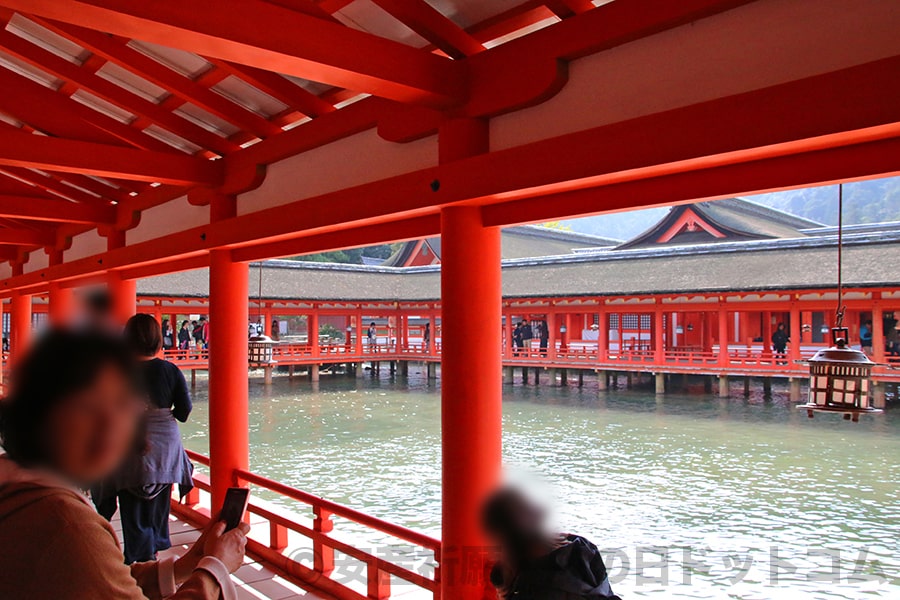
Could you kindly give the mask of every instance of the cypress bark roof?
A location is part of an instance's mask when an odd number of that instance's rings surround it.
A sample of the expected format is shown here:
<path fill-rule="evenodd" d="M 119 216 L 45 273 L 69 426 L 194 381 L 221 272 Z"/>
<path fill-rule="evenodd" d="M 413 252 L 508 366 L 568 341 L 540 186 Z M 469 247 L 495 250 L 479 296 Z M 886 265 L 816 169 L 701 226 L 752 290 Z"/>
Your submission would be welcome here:
<path fill-rule="evenodd" d="M 548 257 L 507 259 L 503 261 L 503 292 L 505 297 L 624 296 L 630 295 L 830 288 L 836 284 L 836 235 L 826 235 L 806 238 L 725 243 L 703 246 L 621 250 L 596 250 Z M 399 268 L 284 261 L 263 262 L 263 297 L 275 299 L 354 301 L 415 301 L 438 300 L 440 295 L 440 266 Z M 900 227 L 894 222 L 874 231 L 869 227 L 861 233 L 845 234 L 844 281 L 848 287 L 900 286 Z M 204 270 L 171 274 L 142 280 L 138 284 L 139 294 L 190 297 L 208 296 L 208 273 Z M 250 273 L 252 296 L 256 296 L 258 265 L 254 264 Z"/>
<path fill-rule="evenodd" d="M 672 207 L 667 215 L 652 227 L 634 238 L 622 244 L 619 248 L 632 248 L 665 245 L 679 245 L 761 239 L 776 239 L 804 237 L 804 230 L 822 227 L 822 224 L 738 198 Z"/>
<path fill-rule="evenodd" d="M 577 249 L 592 248 L 600 246 L 614 246 L 620 244 L 621 240 L 607 238 L 540 226 L 517 226 L 504 229 L 502 233 L 502 258 L 507 259 L 556 255 L 568 253 Z M 402 267 L 407 265 L 417 244 L 416 240 L 406 243 L 382 264 L 386 266 Z M 441 242 L 439 236 L 424 240 L 437 257 L 441 257 Z"/>

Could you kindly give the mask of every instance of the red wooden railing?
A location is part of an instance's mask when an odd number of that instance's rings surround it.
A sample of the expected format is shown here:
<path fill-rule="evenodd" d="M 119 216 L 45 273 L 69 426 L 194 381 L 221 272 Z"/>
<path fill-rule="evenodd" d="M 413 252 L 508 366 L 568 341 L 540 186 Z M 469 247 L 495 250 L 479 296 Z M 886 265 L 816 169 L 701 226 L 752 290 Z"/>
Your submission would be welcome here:
<path fill-rule="evenodd" d="M 436 600 L 440 598 L 440 541 L 420 533 L 330 501 L 246 470 L 237 470 L 234 483 L 258 487 L 295 501 L 313 513 L 312 526 L 307 526 L 300 522 L 301 516 L 278 510 L 252 498 L 247 510 L 268 523 L 268 539 L 264 541 L 257 540 L 252 533 L 248 543 L 248 552 L 288 576 L 296 578 L 302 583 L 342 600 L 384 600 L 391 597 L 391 575 L 429 592 Z M 425 550 L 433 554 L 434 576 L 429 577 L 334 537 L 332 533 L 335 524 L 332 517 L 339 517 Z M 366 593 L 362 594 L 333 578 L 336 551 L 366 565 Z M 294 532 L 311 540 L 313 549 L 313 563 L 311 569 L 288 554 L 288 532 Z M 172 504 L 176 513 L 193 521 L 208 520 L 208 511 L 198 511 L 199 495 L 196 490 L 186 497 L 183 504 Z M 209 480 L 205 475 L 194 473 L 196 489 L 209 491 Z M 196 463 L 209 466 L 209 457 L 188 450 L 189 457 Z"/>
<path fill-rule="evenodd" d="M 541 348 L 537 340 L 523 348 L 501 347 L 504 365 L 555 368 L 573 368 L 676 373 L 721 374 L 729 370 L 738 375 L 795 377 L 806 375 L 806 367 L 790 356 L 782 358 L 760 347 L 730 347 L 724 360 L 716 349 L 678 348 L 664 350 L 661 356 L 643 340 L 638 343 L 631 340 L 621 346 L 611 346 L 601 358 L 596 342 L 578 341 Z M 436 339 L 431 350 L 421 339 L 397 346 L 396 340 L 384 340 L 370 345 L 365 339 L 361 347 L 340 342 L 326 342 L 316 345 L 304 343 L 279 343 L 273 347 L 273 357 L 278 365 L 306 365 L 330 363 L 407 360 L 440 361 L 441 341 Z M 184 369 L 206 369 L 208 365 L 208 349 L 166 350 L 165 357 Z M 900 382 L 900 357 L 885 357 L 884 364 L 873 368 L 873 378 L 882 381 Z M 807 359 L 816 351 L 816 347 L 803 347 L 800 358 Z"/>
<path fill-rule="evenodd" d="M 667 372 L 679 372 L 692 371 L 710 373 L 731 369 L 748 374 L 783 376 L 803 376 L 807 368 L 790 357 L 776 357 L 773 352 L 757 347 L 730 347 L 723 363 L 717 348 L 706 350 L 691 348 L 665 350 L 660 361 L 655 351 L 646 340 L 629 340 L 620 347 L 611 347 L 601 361 L 596 343 L 579 341 L 572 343 L 541 348 L 537 341 L 518 349 L 503 348 L 502 353 L 507 364 L 528 366 L 532 364 L 558 368 L 568 367 Z M 424 342 L 410 342 L 399 347 L 394 339 L 373 344 L 363 343 L 362 354 L 357 353 L 355 345 L 350 346 L 340 343 L 325 343 L 317 347 L 307 344 L 277 344 L 273 350 L 274 359 L 281 364 L 312 364 L 318 362 L 363 361 L 372 360 L 440 360 L 441 342 L 435 341 L 433 353 Z M 206 365 L 208 350 L 167 350 L 166 357 L 187 368 L 202 368 Z M 900 357 L 886 357 L 885 366 L 877 366 L 872 373 L 876 378 L 886 381 L 900 381 Z M 803 348 L 801 359 L 810 359 L 816 348 Z"/>

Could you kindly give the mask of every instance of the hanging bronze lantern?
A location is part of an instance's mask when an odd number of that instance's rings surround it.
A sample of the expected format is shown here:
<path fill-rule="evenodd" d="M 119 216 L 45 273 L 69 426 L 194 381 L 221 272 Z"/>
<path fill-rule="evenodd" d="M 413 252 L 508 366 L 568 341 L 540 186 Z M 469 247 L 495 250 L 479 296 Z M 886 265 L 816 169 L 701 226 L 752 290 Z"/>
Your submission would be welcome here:
<path fill-rule="evenodd" d="M 872 406 L 869 378 L 874 364 L 863 352 L 848 347 L 849 331 L 846 327 L 837 327 L 832 330 L 832 347 L 820 350 L 809 360 L 810 374 L 808 403 L 799 406 L 806 409 L 811 419 L 815 411 L 836 412 L 843 413 L 845 419 L 858 422 L 860 414 L 873 414 L 883 412 Z"/>
<path fill-rule="evenodd" d="M 808 417 L 813 418 L 815 411 L 844 413 L 844 419 L 858 422 L 860 414 L 875 414 L 883 412 L 872 406 L 870 376 L 875 364 L 862 352 L 849 347 L 849 329 L 842 326 L 844 316 L 842 274 L 843 224 L 842 214 L 843 200 L 843 184 L 838 189 L 837 300 L 836 326 L 832 330 L 832 347 L 818 351 L 808 362 L 810 370 L 808 402 L 797 407 L 807 410 Z"/>
<path fill-rule="evenodd" d="M 270 337 L 263 335 L 260 335 L 249 338 L 248 347 L 248 352 L 249 364 L 252 366 L 267 366 L 275 363 L 273 356 L 273 348 L 275 343 Z"/>

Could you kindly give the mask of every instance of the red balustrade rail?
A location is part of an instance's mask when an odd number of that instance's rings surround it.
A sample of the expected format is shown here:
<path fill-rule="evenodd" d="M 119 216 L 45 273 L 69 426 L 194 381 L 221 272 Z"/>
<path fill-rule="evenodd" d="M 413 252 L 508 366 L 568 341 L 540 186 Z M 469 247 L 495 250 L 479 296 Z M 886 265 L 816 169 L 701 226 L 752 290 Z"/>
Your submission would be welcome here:
<path fill-rule="evenodd" d="M 558 343 L 542 348 L 537 340 L 521 348 L 501 347 L 504 364 L 512 366 L 622 370 L 677 373 L 720 374 L 730 370 L 736 375 L 797 377 L 805 375 L 806 365 L 798 364 L 791 356 L 781 357 L 759 347 L 730 347 L 726 357 L 720 356 L 718 349 L 680 348 L 665 349 L 660 355 L 646 344 L 626 343 L 621 346 L 615 345 L 600 354 L 596 342 L 576 341 L 565 344 Z M 318 345 L 305 343 L 282 343 L 274 345 L 273 356 L 276 365 L 306 365 L 348 362 L 411 360 L 439 361 L 441 354 L 440 340 L 434 340 L 433 349 L 420 340 L 412 341 L 398 346 L 395 340 L 381 340 L 373 344 L 364 339 L 362 345 L 326 342 Z M 200 348 L 166 350 L 165 358 L 185 369 L 208 369 L 208 350 Z M 900 356 L 887 356 L 886 365 L 875 366 L 872 376 L 881 381 L 900 381 Z M 817 348 L 804 347 L 800 358 L 809 359 Z"/>
<path fill-rule="evenodd" d="M 330 501 L 246 470 L 238 470 L 235 474 L 236 483 L 256 486 L 297 502 L 312 510 L 313 518 L 312 528 L 300 523 L 297 517 L 274 510 L 251 499 L 248 511 L 269 523 L 268 544 L 252 538 L 248 541 L 248 550 L 255 556 L 265 561 L 279 570 L 341 600 L 383 600 L 391 597 L 391 575 L 429 592 L 436 600 L 440 598 L 439 570 L 440 554 L 440 541 L 420 533 Z M 405 566 L 366 551 L 330 535 L 335 524 L 331 517 L 339 517 L 433 553 L 434 577 L 428 577 Z M 362 594 L 330 577 L 335 570 L 335 551 L 366 565 L 366 595 Z M 311 569 L 286 553 L 289 530 L 311 539 L 313 547 L 313 565 Z M 206 476 L 195 474 L 196 488 L 209 491 L 209 484 Z M 188 450 L 189 457 L 198 464 L 209 465 L 209 458 Z M 186 500 L 187 506 L 196 506 L 199 497 L 195 495 Z"/>

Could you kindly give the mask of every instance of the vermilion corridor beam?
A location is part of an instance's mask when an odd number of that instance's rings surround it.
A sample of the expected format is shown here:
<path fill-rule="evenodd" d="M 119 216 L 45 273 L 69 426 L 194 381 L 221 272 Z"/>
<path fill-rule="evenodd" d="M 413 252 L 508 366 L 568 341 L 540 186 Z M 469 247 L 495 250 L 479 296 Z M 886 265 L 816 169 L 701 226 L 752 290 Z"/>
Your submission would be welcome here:
<path fill-rule="evenodd" d="M 0 167 L 0 174 L 12 179 L 32 184 L 36 189 L 49 192 L 53 195 L 87 205 L 91 205 L 106 202 L 103 198 L 97 197 L 82 190 L 63 183 L 58 179 L 28 169 L 15 167 Z"/>
<path fill-rule="evenodd" d="M 309 117 L 314 117 L 333 112 L 337 109 L 327 101 L 297 85 L 276 73 L 212 58 L 208 58 L 218 68 L 229 72 L 283 102 L 291 108 L 300 112 Z"/>
<path fill-rule="evenodd" d="M 542 196 L 554 196 L 550 206 L 554 215 L 590 214 L 652 204 L 647 195 L 635 194 L 609 207 L 600 194 L 591 195 L 590 188 L 602 189 L 622 181 L 641 181 L 768 160 L 779 162 L 762 173 L 768 176 L 766 184 L 716 178 L 714 190 L 697 179 L 679 189 L 690 198 L 751 192 L 778 187 L 814 184 L 805 173 L 791 171 L 790 158 L 846 149 L 849 167 L 833 164 L 833 178 L 877 177 L 900 169 L 900 152 L 872 156 L 865 144 L 882 142 L 890 145 L 900 139 L 900 106 L 891 99 L 900 95 L 900 56 L 767 88 L 473 157 L 281 205 L 165 236 L 165 243 L 154 240 L 7 279 L 2 284 L 6 290 L 43 286 L 52 279 L 70 279 L 100 270 L 97 261 L 102 257 L 104 268 L 122 268 L 183 257 L 188 254 L 220 247 L 251 246 L 359 226 L 433 214 L 443 206 L 458 204 L 490 205 Z M 509 209 L 499 209 L 504 225 L 534 220 Z M 577 203 L 568 203 L 561 194 L 580 190 Z M 810 97 L 818 98 L 815 112 L 808 110 Z M 249 147 L 247 156 L 260 156 L 251 152 L 263 144 Z M 865 162 L 851 160 L 862 151 Z M 494 212 L 490 224 L 500 224 Z"/>
<path fill-rule="evenodd" d="M 129 46 L 127 39 L 112 36 L 93 30 L 35 17 L 35 21 L 54 32 L 91 51 L 96 55 L 116 64 L 165 89 L 175 97 L 165 101 L 165 105 L 175 108 L 179 106 L 178 99 L 194 104 L 221 118 L 261 137 L 278 133 L 280 128 L 266 119 L 202 85 L 199 80 L 194 80 L 162 64 Z M 207 72 L 200 77 L 216 74 Z"/>
<path fill-rule="evenodd" d="M 174 184 L 202 184 L 211 186 L 220 184 L 224 178 L 223 165 L 214 161 L 182 155 L 141 150 L 50 137 L 13 131 L 0 131 L 0 165 L 21 167 L 141 181 Z"/>
<path fill-rule="evenodd" d="M 0 68 L 0 88 L 3 92 L 0 96 L 0 110 L 42 132 L 62 137 L 100 143 L 115 143 L 122 141 L 136 147 L 160 151 L 174 151 L 170 146 L 108 116 L 5 68 Z"/>
<path fill-rule="evenodd" d="M 239 63 L 398 100 L 444 106 L 458 103 L 463 97 L 463 69 L 445 58 L 347 27 L 258 0 L 199 0 L 187 3 L 175 0 L 137 3 L 129 0 L 2 0 L 2 5 L 20 11 L 129 38 L 142 40 Z"/>
<path fill-rule="evenodd" d="M 0 230 L 0 245 L 35 246 L 53 246 L 56 241 L 55 235 L 51 232 L 22 229 L 18 228 L 14 229 L 5 228 Z"/>
<path fill-rule="evenodd" d="M 392 15 L 449 56 L 459 58 L 478 53 L 485 50 L 484 46 L 452 21 L 430 5 L 424 0 L 373 0 L 373 2 Z"/>
<path fill-rule="evenodd" d="M 54 54 L 7 31 L 0 31 L 0 47 L 16 57 L 71 83 L 145 120 L 156 124 L 195 144 L 222 154 L 239 149 L 239 145 L 213 133 L 167 110 L 152 102 L 132 93 L 94 73 L 92 69 L 77 65 Z"/>
<path fill-rule="evenodd" d="M 98 204 L 83 204 L 62 200 L 25 196 L 0 195 L 0 217 L 41 221 L 76 223 L 98 225 L 115 223 L 116 217 L 116 209 L 112 206 L 105 206 Z"/>

